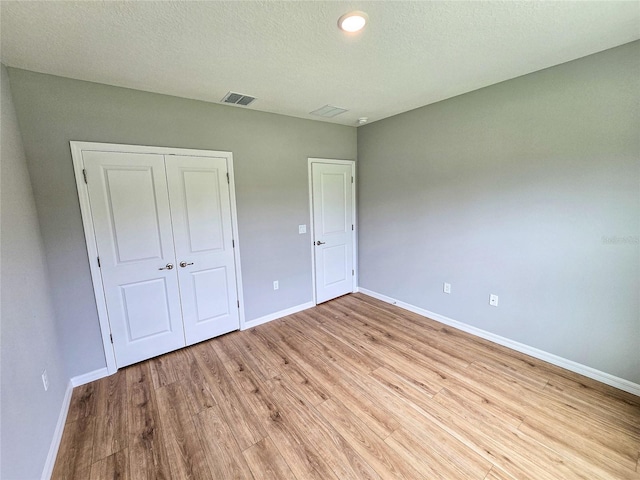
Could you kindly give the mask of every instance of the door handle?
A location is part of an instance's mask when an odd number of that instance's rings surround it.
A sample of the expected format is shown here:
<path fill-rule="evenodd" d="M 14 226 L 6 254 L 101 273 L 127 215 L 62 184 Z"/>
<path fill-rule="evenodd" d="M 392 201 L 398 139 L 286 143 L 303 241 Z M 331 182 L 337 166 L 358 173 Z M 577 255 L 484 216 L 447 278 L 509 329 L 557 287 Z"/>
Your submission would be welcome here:
<path fill-rule="evenodd" d="M 325 244 L 327 242 L 317 241 L 315 243 L 317 246 Z"/>
<path fill-rule="evenodd" d="M 169 263 L 164 267 L 158 269 L 161 270 L 170 270 L 174 268 L 174 265 L 170 263 Z"/>
<path fill-rule="evenodd" d="M 184 267 L 183 268 L 187 266 L 195 264 L 192 262 L 188 263 L 185 261 L 183 261 L 179 263 L 180 267 Z"/>

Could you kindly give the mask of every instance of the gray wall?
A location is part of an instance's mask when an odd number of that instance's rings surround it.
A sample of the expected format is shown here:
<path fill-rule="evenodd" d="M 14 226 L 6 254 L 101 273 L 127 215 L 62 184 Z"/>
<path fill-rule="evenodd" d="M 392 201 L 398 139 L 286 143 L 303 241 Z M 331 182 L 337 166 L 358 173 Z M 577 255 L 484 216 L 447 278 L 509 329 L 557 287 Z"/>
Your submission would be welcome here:
<path fill-rule="evenodd" d="M 1 304 L 0 310 L 1 418 L 1 462 L 0 477 L 6 479 L 33 479 L 41 476 L 68 383 L 68 377 L 64 368 L 48 280 L 43 246 L 21 138 L 12 101 L 6 69 L 2 65 L 0 84 L 1 91 L 0 208 L 1 244 L 0 248 Z M 49 374 L 50 388 L 44 392 L 41 375 L 45 368 Z"/>
<path fill-rule="evenodd" d="M 414 110 L 358 129 L 360 286 L 640 384 L 640 136 L 640 41 L 630 44 Z M 489 293 L 499 294 L 499 308 L 488 306 Z M 442 294 L 442 282 L 452 283 L 452 294 Z"/>
<path fill-rule="evenodd" d="M 356 128 L 306 120 L 69 79 L 9 68 L 9 75 L 34 191 L 49 269 L 52 273 L 52 292 L 67 364 L 73 377 L 105 366 L 69 146 L 70 140 L 177 147 L 231 151 L 234 157 L 246 319 L 250 320 L 313 300 L 309 235 L 298 235 L 298 224 L 309 224 L 307 157 L 356 158 Z M 272 280 L 279 280 L 280 290 L 273 291 Z"/>

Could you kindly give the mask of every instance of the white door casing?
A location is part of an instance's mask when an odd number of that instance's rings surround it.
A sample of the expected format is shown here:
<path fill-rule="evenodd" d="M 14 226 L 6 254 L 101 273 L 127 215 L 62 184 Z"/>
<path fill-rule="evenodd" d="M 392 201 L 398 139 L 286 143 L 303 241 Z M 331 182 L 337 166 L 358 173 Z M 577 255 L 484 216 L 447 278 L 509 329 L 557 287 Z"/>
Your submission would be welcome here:
<path fill-rule="evenodd" d="M 232 157 L 231 152 L 224 152 L 81 142 L 70 142 L 82 217 L 108 372 L 113 374 L 119 367 L 239 328 L 244 316 Z"/>
<path fill-rule="evenodd" d="M 353 161 L 310 159 L 310 179 L 312 222 L 312 234 L 314 265 L 315 303 L 321 303 L 354 291 L 355 279 L 355 201 L 354 188 L 355 166 Z"/>
<path fill-rule="evenodd" d="M 226 158 L 217 158 L 178 156 L 166 156 L 166 164 L 174 234 L 176 257 L 183 316 L 186 344 L 190 345 L 236 329 L 239 325 L 236 288 L 232 224 Z"/>

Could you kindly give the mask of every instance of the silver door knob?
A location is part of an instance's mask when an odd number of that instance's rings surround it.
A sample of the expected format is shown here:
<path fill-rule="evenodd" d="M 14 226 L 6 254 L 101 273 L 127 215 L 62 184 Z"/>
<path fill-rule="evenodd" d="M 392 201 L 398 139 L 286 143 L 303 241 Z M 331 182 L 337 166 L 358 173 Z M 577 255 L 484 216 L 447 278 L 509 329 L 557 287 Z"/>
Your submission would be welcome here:
<path fill-rule="evenodd" d="M 188 263 L 185 261 L 181 261 L 179 265 L 184 268 L 185 267 L 189 265 L 193 265 L 194 263 L 192 262 Z"/>
<path fill-rule="evenodd" d="M 169 263 L 164 267 L 158 269 L 161 270 L 170 270 L 174 268 L 174 265 L 170 263 Z"/>
<path fill-rule="evenodd" d="M 325 244 L 327 242 L 317 241 L 315 242 L 317 246 Z"/>

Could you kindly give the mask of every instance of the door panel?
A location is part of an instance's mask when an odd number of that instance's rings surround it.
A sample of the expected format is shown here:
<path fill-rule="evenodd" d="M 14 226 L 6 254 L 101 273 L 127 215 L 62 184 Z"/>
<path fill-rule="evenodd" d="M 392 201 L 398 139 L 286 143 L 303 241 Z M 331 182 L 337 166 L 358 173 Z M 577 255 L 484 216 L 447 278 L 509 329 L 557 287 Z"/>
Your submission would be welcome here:
<path fill-rule="evenodd" d="M 88 189 L 104 291 L 117 365 L 121 367 L 185 346 L 176 269 L 160 269 L 175 262 L 175 258 L 163 155 L 84 151 L 83 159 L 88 179 Z"/>
<path fill-rule="evenodd" d="M 321 183 L 319 192 L 320 198 L 322 227 L 320 232 L 322 236 L 344 233 L 347 225 L 347 210 L 351 209 L 350 200 L 347 206 L 346 185 L 346 179 L 351 177 L 349 168 L 348 176 L 343 172 L 338 174 L 334 173 L 323 172 L 319 173 Z"/>
<path fill-rule="evenodd" d="M 203 271 L 191 272 L 196 311 L 195 323 L 201 323 L 216 319 L 230 314 L 230 307 L 227 294 L 228 282 L 225 267 L 220 267 Z"/>
<path fill-rule="evenodd" d="M 103 171 L 111 223 L 110 228 L 116 250 L 116 262 L 121 263 L 151 259 L 157 259 L 163 257 L 158 214 L 155 195 L 152 166 L 122 169 L 123 168 L 104 166 Z"/>
<path fill-rule="evenodd" d="M 312 181 L 313 217 L 315 240 L 314 244 L 316 277 L 316 301 L 320 303 L 353 291 L 353 250 L 354 234 L 353 230 L 352 165 L 348 164 L 314 163 L 312 165 Z"/>
<path fill-rule="evenodd" d="M 165 278 L 157 278 L 120 286 L 120 292 L 122 296 L 123 314 L 125 316 L 128 329 L 128 340 L 132 342 L 144 339 L 151 336 L 171 331 L 170 312 L 167 300 L 168 293 Z"/>
<path fill-rule="evenodd" d="M 239 328 L 239 316 L 237 305 L 235 262 L 232 241 L 231 212 L 226 158 L 167 156 L 166 163 L 177 263 L 186 265 L 178 269 L 186 343 L 190 345 Z"/>
<path fill-rule="evenodd" d="M 323 286 L 326 288 L 341 282 L 347 280 L 345 264 L 347 264 L 347 254 L 345 245 L 337 245 L 323 248 L 323 273 L 324 279 Z"/>
<path fill-rule="evenodd" d="M 185 209 L 187 213 L 184 226 L 188 237 L 188 247 L 190 253 L 217 250 L 224 250 L 224 238 L 223 217 L 221 213 L 220 185 L 219 170 L 206 171 L 198 170 L 188 170 L 180 168 L 181 178 L 177 180 L 181 182 L 180 189 L 184 194 Z"/>

